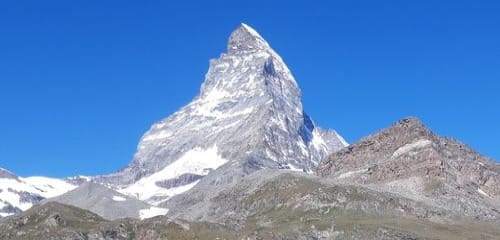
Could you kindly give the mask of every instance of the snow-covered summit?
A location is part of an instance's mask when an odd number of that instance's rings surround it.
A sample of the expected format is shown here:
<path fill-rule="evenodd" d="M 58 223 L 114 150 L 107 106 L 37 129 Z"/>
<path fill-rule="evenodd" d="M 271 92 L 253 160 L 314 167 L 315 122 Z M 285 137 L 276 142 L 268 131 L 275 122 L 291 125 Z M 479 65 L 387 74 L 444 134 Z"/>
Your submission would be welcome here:
<path fill-rule="evenodd" d="M 217 182 L 233 181 L 234 176 L 245 174 L 264 168 L 279 169 L 290 169 L 311 172 L 323 157 L 343 147 L 347 144 L 335 131 L 319 129 L 304 111 L 301 100 L 302 93 L 291 72 L 281 58 L 257 32 L 246 24 L 241 24 L 229 37 L 228 52 L 223 54 L 217 59 L 212 59 L 198 96 L 191 102 L 169 117 L 155 123 L 141 139 L 132 163 L 118 173 L 96 178 L 97 181 L 118 185 L 122 192 L 136 196 L 142 196 L 150 203 L 157 203 L 188 190 L 199 182 L 203 182 L 206 175 L 217 174 Z M 141 188 L 136 183 L 154 190 L 155 194 L 141 194 Z M 199 166 L 209 166 L 204 170 L 197 169 Z M 168 169 L 176 169 L 175 175 Z"/>

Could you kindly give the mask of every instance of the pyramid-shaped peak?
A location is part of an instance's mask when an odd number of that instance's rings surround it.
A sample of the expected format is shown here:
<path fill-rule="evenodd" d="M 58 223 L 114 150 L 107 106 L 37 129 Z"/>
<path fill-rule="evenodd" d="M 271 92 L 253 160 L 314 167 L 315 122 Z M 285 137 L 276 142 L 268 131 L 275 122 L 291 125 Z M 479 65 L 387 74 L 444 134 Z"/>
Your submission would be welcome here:
<path fill-rule="evenodd" d="M 242 52 L 249 51 L 253 51 L 270 48 L 269 44 L 265 41 L 263 37 L 254 29 L 245 23 L 241 23 L 239 27 L 231 33 L 228 44 L 227 49 L 228 53 Z"/>

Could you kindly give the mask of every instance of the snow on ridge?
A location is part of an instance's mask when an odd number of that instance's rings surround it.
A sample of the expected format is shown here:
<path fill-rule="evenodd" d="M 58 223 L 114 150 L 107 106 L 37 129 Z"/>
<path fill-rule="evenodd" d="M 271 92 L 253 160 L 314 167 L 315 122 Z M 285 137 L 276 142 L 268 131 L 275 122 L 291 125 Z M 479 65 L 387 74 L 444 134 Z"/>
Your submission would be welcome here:
<path fill-rule="evenodd" d="M 142 141 L 152 141 L 156 140 L 163 139 L 170 137 L 174 134 L 170 131 L 160 130 L 162 131 L 156 132 L 158 133 L 148 135 L 143 138 Z"/>
<path fill-rule="evenodd" d="M 121 202 L 126 201 L 126 198 L 125 198 L 121 196 L 113 196 L 112 199 L 114 201 Z"/>
<path fill-rule="evenodd" d="M 34 177 L 30 177 L 15 179 L 0 179 L 0 199 L 6 203 L 11 205 L 24 211 L 32 207 L 34 203 L 30 202 L 26 202 L 21 199 L 19 192 L 26 192 L 33 195 L 37 195 L 44 198 L 48 198 L 57 196 L 65 193 L 77 187 L 62 180 L 44 177 Z"/>
<path fill-rule="evenodd" d="M 396 158 L 409 152 L 412 151 L 424 148 L 431 145 L 432 143 L 433 142 L 427 139 L 422 139 L 411 143 L 407 144 L 399 148 L 393 153 L 392 158 Z"/>
<path fill-rule="evenodd" d="M 178 187 L 167 189 L 160 187 L 156 184 L 157 182 L 175 178 L 187 173 L 201 175 L 206 175 L 212 169 L 216 169 L 228 161 L 222 158 L 218 153 L 217 145 L 214 146 L 206 149 L 199 148 L 195 148 L 183 154 L 180 158 L 168 165 L 163 169 L 149 176 L 143 178 L 129 186 L 119 190 L 121 193 L 132 196 L 144 201 L 156 196 L 167 197 L 182 193 L 188 190 L 198 183 L 197 181 L 190 184 Z M 149 202 L 152 204 L 158 204 L 156 203 Z"/>
<path fill-rule="evenodd" d="M 261 35 L 254 29 L 248 25 L 244 23 L 241 23 L 241 24 L 245 29 L 246 30 L 252 35 L 259 38 L 263 39 Z"/>
<path fill-rule="evenodd" d="M 10 171 L 4 168 L 0 167 L 0 171 L 1 171 L 14 175 L 16 174 L 14 174 Z"/>
<path fill-rule="evenodd" d="M 334 130 L 335 135 L 339 140 L 345 147 L 349 146 L 349 143 L 339 134 L 335 131 Z"/>
<path fill-rule="evenodd" d="M 63 180 L 45 177 L 37 176 L 31 176 L 33 177 L 21 178 L 21 179 L 32 186 L 38 189 L 42 190 L 40 195 L 45 198 L 49 198 L 57 196 L 63 194 L 76 188 L 78 186 L 68 183 Z"/>
<path fill-rule="evenodd" d="M 71 180 L 75 180 L 82 179 L 86 181 L 87 182 L 91 181 L 92 179 L 92 177 L 84 175 L 76 175 L 78 176 L 74 176 L 66 178 L 66 179 Z"/>

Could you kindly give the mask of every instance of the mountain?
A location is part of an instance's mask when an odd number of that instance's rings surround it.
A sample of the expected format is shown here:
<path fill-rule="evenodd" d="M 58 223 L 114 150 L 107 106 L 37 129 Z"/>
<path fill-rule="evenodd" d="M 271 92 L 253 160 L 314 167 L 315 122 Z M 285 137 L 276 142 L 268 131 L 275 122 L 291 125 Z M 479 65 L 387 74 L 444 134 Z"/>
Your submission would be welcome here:
<path fill-rule="evenodd" d="M 483 156 L 466 145 L 450 138 L 440 137 L 427 128 L 421 121 L 415 118 L 407 118 L 399 121 L 390 127 L 367 137 L 358 142 L 331 155 L 320 163 L 317 170 L 318 174 L 323 177 L 333 178 L 336 182 L 355 183 L 378 191 L 392 193 L 430 205 L 438 207 L 462 216 L 472 217 L 476 219 L 500 219 L 500 164 Z"/>
<path fill-rule="evenodd" d="M 106 219 L 111 220 L 126 218 L 132 218 L 143 219 L 166 214 L 167 210 L 155 207 L 136 199 L 120 193 L 102 185 L 92 182 L 87 182 L 77 188 L 62 195 L 42 201 L 45 203 L 50 202 L 56 202 L 77 207 L 88 210 Z"/>
<path fill-rule="evenodd" d="M 219 58 L 210 60 L 210 66 L 198 95 L 191 102 L 169 117 L 156 123 L 142 136 L 132 163 L 117 173 L 96 178 L 97 181 L 118 186 L 119 191 L 156 205 L 174 196 L 187 191 L 203 181 L 210 186 L 204 178 L 218 169 L 216 184 L 230 184 L 240 177 L 261 169 L 288 169 L 312 173 L 321 159 L 348 144 L 333 130 L 325 130 L 316 126 L 312 120 L 304 111 L 301 100 L 302 93 L 292 74 L 282 59 L 256 31 L 245 24 L 241 24 L 230 36 L 227 47 L 227 53 L 223 53 Z"/>
<path fill-rule="evenodd" d="M 30 208 L 35 204 L 39 203 L 41 200 L 59 195 L 76 188 L 76 185 L 71 184 L 63 180 L 44 177 L 29 177 L 25 178 L 19 177 L 7 170 L 0 168 L 0 217 L 6 217 L 26 210 Z"/>
<path fill-rule="evenodd" d="M 500 222 L 500 165 L 456 140 L 437 135 L 416 118 L 406 118 L 349 146 L 335 131 L 318 128 L 302 108 L 300 89 L 284 62 L 255 30 L 243 24 L 230 35 L 227 52 L 212 61 L 199 95 L 173 115 L 157 123 L 142 137 L 133 161 L 121 171 L 105 176 L 89 177 L 81 176 L 61 180 L 37 177 L 22 178 L 0 168 L 0 213 L 7 217 L 0 219 L 0 239 L 310 239 L 498 239 Z"/>

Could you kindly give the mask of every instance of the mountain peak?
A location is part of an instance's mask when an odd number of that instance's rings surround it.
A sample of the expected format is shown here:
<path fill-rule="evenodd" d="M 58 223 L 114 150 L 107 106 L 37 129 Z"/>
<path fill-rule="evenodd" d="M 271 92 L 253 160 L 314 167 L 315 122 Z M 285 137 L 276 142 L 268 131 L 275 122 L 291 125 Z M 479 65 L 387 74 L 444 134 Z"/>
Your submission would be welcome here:
<path fill-rule="evenodd" d="M 256 51 L 256 50 L 269 48 L 269 45 L 265 39 L 254 29 L 245 23 L 241 23 L 239 27 L 231 33 L 228 43 L 227 49 L 228 53 L 232 53 L 242 51 Z"/>
<path fill-rule="evenodd" d="M 220 185 L 229 184 L 237 178 L 220 176 L 240 176 L 265 168 L 277 169 L 282 168 L 311 172 L 323 157 L 347 145 L 337 133 L 318 128 L 304 112 L 301 98 L 302 94 L 298 84 L 283 60 L 257 32 L 246 24 L 241 24 L 229 37 L 228 52 L 220 55 L 218 59 L 212 59 L 198 96 L 171 116 L 164 119 L 151 127 L 141 140 L 133 162 L 123 170 L 102 180 L 106 183 L 113 182 L 123 186 L 123 193 L 137 196 L 151 204 L 158 204 L 199 184 L 210 183 L 215 177 Z M 153 194 L 142 194 L 146 185 L 149 190 Z"/>
<path fill-rule="evenodd" d="M 382 136 L 387 138 L 386 141 L 392 141 L 393 136 L 397 136 L 398 138 L 405 139 L 409 141 L 422 137 L 433 138 L 434 134 L 421 120 L 415 117 L 408 117 L 398 121 L 390 127 L 382 131 L 383 132 Z"/>

